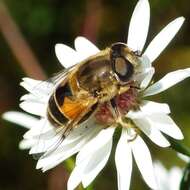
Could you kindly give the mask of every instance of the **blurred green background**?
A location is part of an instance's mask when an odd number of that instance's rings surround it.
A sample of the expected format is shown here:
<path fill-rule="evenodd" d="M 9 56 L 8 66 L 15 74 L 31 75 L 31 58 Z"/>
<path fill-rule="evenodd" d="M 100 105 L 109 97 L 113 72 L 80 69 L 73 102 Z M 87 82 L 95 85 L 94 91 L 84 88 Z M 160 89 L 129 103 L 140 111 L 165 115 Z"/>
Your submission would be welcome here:
<path fill-rule="evenodd" d="M 19 110 L 19 98 L 26 92 L 19 85 L 21 78 L 25 76 L 29 76 L 38 79 L 44 79 L 59 71 L 61 67 L 55 55 L 54 46 L 57 43 L 64 43 L 72 47 L 75 36 L 82 35 L 89 39 L 102 49 L 117 41 L 125 42 L 127 38 L 127 33 L 130 17 L 136 4 L 137 0 L 77 0 L 24 0 L 20 1 L 14 0 L 6 0 L 0 2 L 0 107 L 0 113 L 10 110 Z M 45 189 L 52 190 L 61 190 L 65 189 L 66 180 L 68 176 L 63 164 L 45 174 L 35 169 L 36 161 L 29 155 L 27 151 L 19 151 L 18 144 L 26 130 L 18 126 L 1 120 L 0 129 L 0 190 L 41 190 Z M 149 31 L 148 42 L 168 23 L 173 19 L 181 15 L 185 16 L 186 21 L 179 33 L 169 46 L 155 62 L 156 72 L 155 81 L 168 72 L 181 68 L 190 67 L 190 9 L 188 0 L 150 0 L 151 10 L 150 33 Z M 172 116 L 183 132 L 185 137 L 185 142 L 190 148 L 190 79 L 187 79 L 180 84 L 157 96 L 151 97 L 151 99 L 161 102 L 168 102 L 172 111 Z M 109 162 L 103 171 L 97 178 L 94 185 L 94 189 L 101 190 L 107 189 L 112 190 L 117 189 L 116 171 L 114 163 L 114 148 Z M 183 168 L 184 163 L 178 158 L 173 150 L 160 148 L 147 141 L 152 153 L 154 159 L 160 159 L 168 169 L 176 164 Z M 144 183 L 135 165 L 134 166 L 131 190 L 145 190 L 149 189 Z"/>

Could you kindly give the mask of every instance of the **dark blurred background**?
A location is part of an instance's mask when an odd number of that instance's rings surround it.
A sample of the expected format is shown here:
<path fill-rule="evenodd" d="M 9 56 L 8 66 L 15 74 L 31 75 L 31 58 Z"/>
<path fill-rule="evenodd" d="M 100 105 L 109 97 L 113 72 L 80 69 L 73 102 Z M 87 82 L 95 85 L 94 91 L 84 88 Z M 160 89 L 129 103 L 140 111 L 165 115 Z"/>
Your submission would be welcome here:
<path fill-rule="evenodd" d="M 72 47 L 74 39 L 79 35 L 83 35 L 92 41 L 101 49 L 117 41 L 126 42 L 129 21 L 137 0 L 77 0 L 24 0 L 20 1 L 14 0 L 5 0 L 0 2 L 0 109 L 1 113 L 11 110 L 19 110 L 19 98 L 26 92 L 18 85 L 22 77 L 29 76 L 38 79 L 44 79 L 59 71 L 61 67 L 55 55 L 54 46 L 57 43 L 64 43 Z M 26 130 L 21 127 L 1 120 L 0 127 L 0 190 L 41 190 L 45 189 L 52 190 L 64 190 L 68 173 L 64 168 L 63 164 L 45 174 L 35 169 L 36 161 L 29 155 L 27 151 L 22 151 L 18 149 L 18 144 Z M 154 64 L 156 68 L 155 81 L 168 72 L 182 68 L 190 67 L 190 9 L 188 0 L 150 0 L 151 10 L 150 33 L 149 31 L 148 42 L 167 24 L 173 19 L 182 15 L 186 18 L 185 24 L 169 46 Z M 163 93 L 150 99 L 162 102 L 168 102 L 172 111 L 172 116 L 183 132 L 185 137 L 185 142 L 190 148 L 190 79 L 186 79 L 185 81 Z M 97 178 L 94 185 L 94 189 L 101 190 L 109 189 L 113 190 L 117 189 L 116 171 L 114 163 L 114 150 L 109 162 L 103 171 Z M 177 157 L 175 151 L 168 149 L 161 149 L 150 142 L 147 142 L 151 150 L 154 159 L 160 159 L 167 168 L 177 165 L 183 168 L 184 164 Z M 141 178 L 139 172 L 134 164 L 134 168 L 131 187 L 131 190 L 148 189 Z"/>

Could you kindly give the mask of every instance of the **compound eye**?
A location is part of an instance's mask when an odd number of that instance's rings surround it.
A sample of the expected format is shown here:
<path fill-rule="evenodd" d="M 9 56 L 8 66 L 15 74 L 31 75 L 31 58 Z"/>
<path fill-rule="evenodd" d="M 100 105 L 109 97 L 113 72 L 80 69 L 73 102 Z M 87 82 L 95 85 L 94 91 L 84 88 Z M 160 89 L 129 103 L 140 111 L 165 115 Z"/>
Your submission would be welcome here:
<path fill-rule="evenodd" d="M 117 74 L 121 81 L 126 82 L 130 79 L 133 74 L 134 70 L 133 65 L 126 59 L 122 57 L 118 57 L 114 59 L 113 68 L 114 72 Z"/>

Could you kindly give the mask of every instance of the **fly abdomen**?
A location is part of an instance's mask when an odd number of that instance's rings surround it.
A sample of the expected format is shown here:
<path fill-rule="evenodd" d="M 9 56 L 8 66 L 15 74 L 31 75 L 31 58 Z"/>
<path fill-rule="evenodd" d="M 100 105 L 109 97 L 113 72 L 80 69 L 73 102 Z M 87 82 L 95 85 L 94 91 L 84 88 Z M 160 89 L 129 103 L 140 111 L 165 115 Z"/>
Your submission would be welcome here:
<path fill-rule="evenodd" d="M 57 105 L 56 106 L 56 102 L 54 96 L 55 95 L 52 95 L 49 100 L 49 103 L 47 112 L 48 118 L 50 122 L 51 123 L 55 126 L 60 127 L 58 126 L 62 126 L 68 122 L 68 120 L 64 115 L 59 109 Z"/>
<path fill-rule="evenodd" d="M 65 125 L 69 120 L 64 114 L 61 109 L 61 105 L 62 106 L 64 102 L 64 98 L 72 95 L 69 87 L 67 83 L 63 86 L 61 86 L 57 88 L 50 98 L 49 101 L 47 113 L 48 119 L 52 125 L 57 127 Z"/>

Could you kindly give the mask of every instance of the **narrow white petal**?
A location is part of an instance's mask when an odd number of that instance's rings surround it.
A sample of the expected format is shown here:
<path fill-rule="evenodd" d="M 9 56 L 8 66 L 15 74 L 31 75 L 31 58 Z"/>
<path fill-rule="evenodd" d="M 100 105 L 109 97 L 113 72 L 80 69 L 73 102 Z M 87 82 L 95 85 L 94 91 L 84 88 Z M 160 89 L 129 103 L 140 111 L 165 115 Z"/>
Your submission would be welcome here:
<path fill-rule="evenodd" d="M 94 44 L 84 37 L 80 37 L 82 36 L 78 37 L 75 40 L 75 48 L 79 55 L 84 59 L 88 58 L 90 56 L 94 55 L 99 52 L 99 50 Z"/>
<path fill-rule="evenodd" d="M 96 125 L 92 125 L 89 123 L 90 124 L 82 125 L 78 126 L 70 132 L 70 133 L 64 140 L 61 144 L 59 148 L 57 148 L 54 152 L 54 154 L 62 152 L 64 146 L 68 145 L 76 141 L 79 141 L 79 139 L 85 139 L 93 137 L 98 134 L 101 129 L 97 126 Z M 42 134 L 41 132 L 40 136 L 41 134 L 40 138 L 43 140 L 47 140 L 53 137 L 59 133 L 62 133 L 64 130 L 64 126 L 63 128 L 59 130 L 59 131 L 54 128 L 53 129 L 46 132 Z M 32 138 L 39 138 L 39 136 L 35 136 Z"/>
<path fill-rule="evenodd" d="M 109 158 L 111 152 L 112 146 L 112 139 L 110 139 L 107 143 L 98 150 L 93 153 L 89 158 L 84 161 L 85 162 L 87 162 L 87 164 L 84 170 L 82 178 L 82 183 L 85 189 L 90 184 L 104 167 L 106 164 Z"/>
<path fill-rule="evenodd" d="M 39 161 L 38 160 L 37 167 L 38 169 L 42 167 L 43 171 L 50 169 L 54 167 L 68 158 L 74 154 L 80 151 L 81 148 L 87 143 L 96 135 L 98 131 L 96 129 L 94 130 L 90 130 L 84 135 L 79 138 L 69 142 L 68 143 L 66 138 L 61 144 L 55 144 L 55 146 L 53 150 L 47 151 Z"/>
<path fill-rule="evenodd" d="M 183 139 L 183 135 L 180 129 L 171 118 L 170 116 L 163 114 L 155 114 L 148 117 L 150 123 L 155 127 L 164 133 L 174 138 L 179 140 Z"/>
<path fill-rule="evenodd" d="M 85 163 L 82 174 L 82 182 L 84 187 L 88 186 L 94 179 L 106 164 L 108 159 L 111 152 L 112 144 L 112 138 L 115 128 L 110 127 L 108 128 L 103 130 L 99 132 L 100 133 L 96 136 L 85 145 L 78 154 L 76 160 L 76 166 L 79 166 L 79 168 L 81 164 Z"/>
<path fill-rule="evenodd" d="M 54 87 L 52 83 L 46 81 L 42 81 L 29 78 L 23 78 L 23 81 L 19 84 L 23 87 L 28 91 L 39 98 L 47 97 L 52 91 Z"/>
<path fill-rule="evenodd" d="M 143 119 L 137 119 L 133 120 L 138 127 L 146 134 L 149 139 L 150 137 L 150 140 L 156 144 L 161 147 L 169 147 L 170 145 L 170 143 L 168 141 L 162 134 L 159 130 L 152 125 L 151 124 L 146 118 L 141 118 Z"/>
<path fill-rule="evenodd" d="M 138 110 L 140 111 L 130 111 L 127 113 L 127 117 L 131 118 L 132 120 L 137 119 L 139 119 L 140 117 L 140 119 L 146 116 L 147 115 L 142 112 L 142 111 Z"/>
<path fill-rule="evenodd" d="M 142 51 L 143 48 L 146 41 L 147 36 L 149 27 L 150 13 L 150 8 L 148 0 L 139 0 L 139 1 L 136 6 L 134 11 L 130 22 L 128 36 L 127 45 L 131 48 L 136 51 L 137 50 Z"/>
<path fill-rule="evenodd" d="M 170 189 L 173 190 L 179 190 L 180 188 L 180 183 L 183 176 L 183 170 L 178 167 L 173 167 L 169 172 L 170 176 L 169 177 L 168 183 L 170 184 Z"/>
<path fill-rule="evenodd" d="M 77 52 L 68 46 L 63 44 L 56 44 L 55 47 L 55 52 L 57 57 L 59 61 L 62 65 L 63 67 L 68 68 L 76 64 L 79 60 Z"/>
<path fill-rule="evenodd" d="M 128 145 L 127 138 L 127 132 L 124 128 L 122 131 L 122 134 L 118 143 L 116 150 L 115 156 L 115 160 L 117 172 L 118 190 L 128 190 L 130 186 L 131 177 L 132 169 L 132 155 L 130 146 Z"/>
<path fill-rule="evenodd" d="M 5 119 L 6 120 L 22 126 L 29 129 L 35 126 L 39 123 L 39 119 L 38 119 L 27 114 L 21 112 L 11 111 L 9 112 L 7 112 L 2 115 L 3 119 Z"/>
<path fill-rule="evenodd" d="M 141 55 L 143 56 L 139 57 L 140 62 L 141 64 L 137 67 L 141 70 L 150 69 L 152 66 L 152 64 L 149 59 L 146 55 Z"/>
<path fill-rule="evenodd" d="M 59 145 L 62 141 L 62 136 L 64 129 L 65 128 L 60 128 L 59 132 L 58 129 L 56 132 L 55 128 L 50 128 L 48 120 L 47 122 L 41 123 L 41 126 L 38 126 L 38 132 L 35 127 L 35 130 L 31 130 L 24 135 L 24 138 L 27 139 L 31 139 L 36 141 L 35 146 L 34 144 L 29 153 L 30 154 L 35 154 L 45 152 L 48 150 L 52 150 L 55 147 Z"/>
<path fill-rule="evenodd" d="M 190 158 L 187 156 L 183 154 L 179 153 L 177 153 L 178 157 L 185 162 L 188 163 L 190 162 Z"/>
<path fill-rule="evenodd" d="M 149 45 L 145 52 L 144 53 L 149 59 L 152 62 L 156 59 L 165 48 L 170 42 L 179 30 L 181 27 L 185 19 L 183 17 L 179 17 L 171 22 L 155 37 Z"/>
<path fill-rule="evenodd" d="M 30 91 L 30 89 L 34 88 L 43 82 L 44 81 L 38 80 L 37 80 L 30 78 L 24 77 L 26 78 L 21 79 L 24 80 L 19 84 L 22 86 L 27 90 Z"/>
<path fill-rule="evenodd" d="M 100 149 L 105 144 L 110 141 L 110 138 L 111 140 L 115 129 L 116 128 L 110 127 L 106 129 L 104 129 L 95 137 L 87 144 L 86 144 L 77 156 L 76 160 L 76 164 L 80 164 L 83 160 L 94 152 Z"/>
<path fill-rule="evenodd" d="M 170 109 L 168 105 L 168 104 L 163 103 L 159 103 L 151 101 L 144 100 L 144 102 L 143 100 L 140 106 L 140 110 L 145 114 L 152 115 L 152 114 L 161 113 L 170 114 Z"/>
<path fill-rule="evenodd" d="M 70 176 L 68 180 L 67 186 L 67 190 L 75 190 L 78 185 L 79 185 L 82 180 L 82 174 L 84 169 L 85 163 L 81 163 L 79 166 L 75 166 L 75 167 Z"/>
<path fill-rule="evenodd" d="M 147 146 L 140 136 L 138 136 L 135 140 L 130 143 L 130 145 L 132 149 L 133 154 L 137 165 L 140 171 L 142 176 L 145 181 L 149 186 L 150 188 L 157 189 L 157 186 L 155 178 L 154 170 L 151 157 L 150 152 Z"/>
<path fill-rule="evenodd" d="M 23 139 L 24 140 L 20 141 L 19 146 L 20 149 L 28 149 L 32 148 L 32 146 L 36 143 L 35 140 Z"/>
<path fill-rule="evenodd" d="M 19 104 L 20 108 L 21 108 L 25 111 L 32 114 L 39 116 L 43 116 L 42 117 L 46 116 L 47 111 L 46 107 L 47 109 L 47 105 L 44 104 L 44 103 L 32 101 L 25 101 L 21 103 L 20 102 L 20 106 Z"/>
<path fill-rule="evenodd" d="M 70 150 L 65 150 L 65 152 L 63 148 L 63 152 L 59 154 L 53 155 L 55 153 L 51 152 L 53 153 L 49 155 L 48 159 L 40 159 L 37 164 L 36 169 L 40 169 L 41 168 L 44 172 L 51 169 L 55 167 L 59 164 L 63 162 L 65 160 L 69 158 L 78 152 L 82 146 L 83 146 L 85 145 L 80 142 L 79 141 L 77 145 L 77 143 L 73 144 L 75 143 L 71 144 L 74 146 L 70 146 Z"/>
<path fill-rule="evenodd" d="M 141 87 L 141 88 L 145 88 L 143 87 L 146 86 L 144 85 L 149 82 L 147 81 L 148 79 L 151 80 L 152 76 L 151 76 L 154 72 L 155 69 L 154 68 L 147 57 L 145 56 L 141 56 L 139 59 L 139 64 L 137 68 L 136 69 L 135 76 L 134 74 L 133 80 L 137 81 L 139 84 L 141 84 Z M 144 79 L 146 82 L 143 82 L 143 81 Z M 145 84 L 142 84 L 140 83 L 143 83 L 141 82 L 145 83 Z"/>
<path fill-rule="evenodd" d="M 33 95 L 34 94 L 29 93 L 27 94 L 26 94 L 22 96 L 21 95 L 20 101 L 30 100 L 37 101 L 38 101 L 38 97 Z"/>
<path fill-rule="evenodd" d="M 42 162 L 37 164 L 37 168 L 42 168 L 43 171 L 46 171 L 53 168 L 67 159 L 81 150 L 84 145 L 93 138 L 93 136 L 97 135 L 97 131 L 93 131 L 91 134 L 87 135 L 86 136 L 71 143 L 69 147 L 68 144 L 64 146 L 65 145 L 62 145 L 54 152 L 44 159 L 43 160 L 43 164 Z M 93 162 L 93 158 L 89 157 L 90 158 L 86 159 L 83 165 L 83 170 L 84 170 L 88 162 Z M 79 168 L 81 168 L 81 164 L 80 163 Z M 81 170 L 81 176 L 83 172 Z M 38 160 L 41 161 L 42 161 L 42 159 Z M 81 181 L 82 183 L 82 179 L 81 177 Z M 61 149 L 61 152 L 57 152 L 60 151 Z"/>
<path fill-rule="evenodd" d="M 37 123 L 36 121 L 36 125 L 32 126 L 29 131 L 26 132 L 23 137 L 26 139 L 34 139 L 40 135 L 47 132 L 48 131 L 52 130 L 53 126 L 49 125 L 49 121 L 48 123 L 47 119 L 41 118 L 43 119 L 39 119 Z"/>
<path fill-rule="evenodd" d="M 173 86 L 183 80 L 189 77 L 190 77 L 190 68 L 186 68 L 188 69 L 179 70 L 172 72 L 171 72 L 166 75 L 160 80 L 149 87 L 145 90 L 144 95 L 145 96 L 149 96 L 154 95 L 166 90 L 167 89 Z"/>
<path fill-rule="evenodd" d="M 34 138 L 31 140 L 35 140 L 36 143 L 33 146 L 29 152 L 29 154 L 33 154 L 44 153 L 44 152 L 53 150 L 55 147 L 55 149 L 57 148 L 60 143 L 61 145 L 62 139 L 62 138 L 61 134 L 57 134 L 57 135 L 50 139 L 44 140 L 39 137 L 39 139 Z"/>
<path fill-rule="evenodd" d="M 49 96 L 42 97 L 44 98 L 39 98 L 39 96 L 34 96 L 36 95 L 30 93 L 28 94 L 23 95 L 20 99 L 20 101 L 33 101 L 43 103 L 45 104 L 48 103 L 49 98 L 47 97 Z"/>
<path fill-rule="evenodd" d="M 155 72 L 155 69 L 152 67 L 146 74 L 140 85 L 140 86 L 141 89 L 145 89 L 149 84 L 150 83 Z"/>
<path fill-rule="evenodd" d="M 67 140 L 68 141 L 72 141 L 78 138 L 79 138 L 87 133 L 89 133 L 87 132 L 93 129 L 96 129 L 98 131 L 102 130 L 102 126 L 97 125 L 95 119 L 94 121 L 94 117 L 92 114 L 92 117 L 85 121 L 79 126 L 72 130 L 72 132 L 68 135 Z"/>
<path fill-rule="evenodd" d="M 170 189 L 170 184 L 168 183 L 169 171 L 167 171 L 167 170 L 159 161 L 155 161 L 154 164 L 155 171 L 158 184 L 159 188 L 157 189 L 164 190 L 176 190 L 174 189 Z"/>

